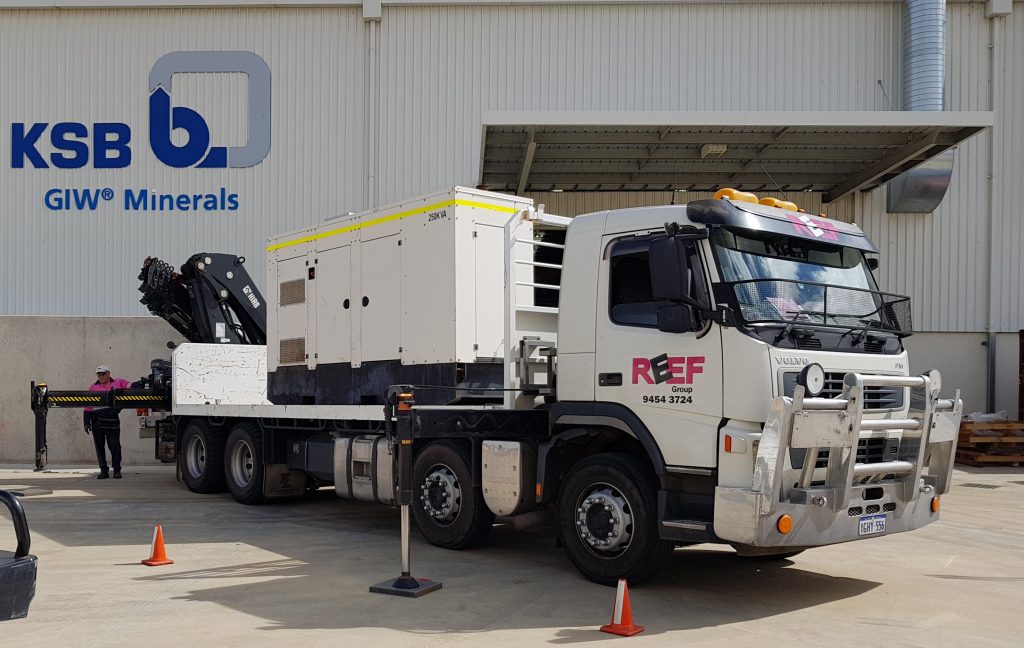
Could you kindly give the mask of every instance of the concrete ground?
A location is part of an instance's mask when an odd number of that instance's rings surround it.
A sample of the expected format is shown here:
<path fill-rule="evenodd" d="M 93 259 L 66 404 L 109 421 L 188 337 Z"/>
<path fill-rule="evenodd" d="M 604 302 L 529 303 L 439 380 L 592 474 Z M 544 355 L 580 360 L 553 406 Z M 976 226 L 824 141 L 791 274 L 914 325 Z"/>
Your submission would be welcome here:
<path fill-rule="evenodd" d="M 124 481 L 96 481 L 86 468 L 33 473 L 27 469 L 0 469 L 0 488 L 22 491 L 40 567 L 37 592 L 28 619 L 0 623 L 0 645 L 21 648 L 37 646 L 432 646 L 522 646 L 627 640 L 597 632 L 610 615 L 614 591 L 581 579 L 545 528 L 522 532 L 496 526 L 489 547 L 458 553 L 435 549 L 413 535 L 413 574 L 443 580 L 443 590 L 414 601 L 367 593 L 368 586 L 399 572 L 398 512 L 384 507 L 341 500 L 326 492 L 295 502 L 253 507 L 238 505 L 227 495 L 196 496 L 176 482 L 171 467 L 127 469 Z M 730 646 L 792 645 L 794 641 L 819 646 L 1020 646 L 1024 641 L 1024 469 L 958 470 L 954 490 L 943 499 L 942 520 L 920 531 L 810 551 L 779 563 L 747 562 L 728 550 L 709 545 L 679 550 L 661 580 L 631 590 L 635 618 L 647 631 L 631 640 L 635 645 Z M 172 566 L 144 567 L 154 522 L 163 525 Z M 14 549 L 9 523 L 0 519 L 0 549 Z"/>

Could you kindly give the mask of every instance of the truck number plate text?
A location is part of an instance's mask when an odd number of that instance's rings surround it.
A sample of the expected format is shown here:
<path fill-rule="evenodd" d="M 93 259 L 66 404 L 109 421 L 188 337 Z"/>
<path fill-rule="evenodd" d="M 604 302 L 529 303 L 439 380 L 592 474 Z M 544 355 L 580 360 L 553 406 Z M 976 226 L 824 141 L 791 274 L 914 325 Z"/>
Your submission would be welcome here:
<path fill-rule="evenodd" d="M 863 516 L 859 518 L 859 536 L 875 534 L 884 532 L 886 527 L 886 516 L 882 514 L 877 515 Z"/>

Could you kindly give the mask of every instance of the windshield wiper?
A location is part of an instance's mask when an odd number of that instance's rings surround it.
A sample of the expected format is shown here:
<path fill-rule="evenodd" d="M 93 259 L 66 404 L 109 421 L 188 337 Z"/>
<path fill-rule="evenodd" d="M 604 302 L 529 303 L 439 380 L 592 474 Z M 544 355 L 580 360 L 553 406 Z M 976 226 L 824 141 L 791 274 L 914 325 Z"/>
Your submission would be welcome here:
<path fill-rule="evenodd" d="M 793 315 L 794 319 L 790 319 L 782 330 L 778 333 L 773 342 L 773 345 L 778 343 L 783 339 L 791 335 L 794 329 L 794 325 L 798 323 L 804 323 L 799 321 L 795 317 L 817 315 L 824 316 L 823 312 L 810 311 L 801 309 L 797 311 L 786 310 L 787 315 Z M 804 332 L 808 336 L 812 335 L 812 332 L 801 329 L 796 329 Z M 812 320 L 810 323 L 815 324 Z"/>

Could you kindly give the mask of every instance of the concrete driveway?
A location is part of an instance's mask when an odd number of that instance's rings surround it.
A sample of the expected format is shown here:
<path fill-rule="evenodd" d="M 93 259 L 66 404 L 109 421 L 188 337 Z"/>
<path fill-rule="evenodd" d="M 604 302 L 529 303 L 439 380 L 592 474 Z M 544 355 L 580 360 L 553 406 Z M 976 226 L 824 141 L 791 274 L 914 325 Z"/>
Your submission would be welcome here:
<path fill-rule="evenodd" d="M 66 646 L 435 646 L 522 646 L 627 640 L 596 631 L 609 619 L 615 591 L 583 580 L 555 545 L 551 529 L 523 531 L 497 526 L 487 547 L 459 553 L 435 549 L 413 535 L 413 573 L 444 582 L 442 591 L 414 600 L 368 594 L 367 586 L 397 574 L 399 568 L 398 513 L 389 508 L 337 499 L 328 491 L 298 501 L 251 507 L 236 504 L 228 495 L 194 495 L 175 481 L 172 467 L 126 469 L 126 479 L 99 481 L 85 468 L 34 473 L 27 469 L 0 469 L 0 488 L 22 491 L 40 567 L 37 593 L 28 618 L 0 624 L 0 646 L 15 648 Z M 1024 469 L 975 469 L 957 472 L 954 490 L 943 499 L 942 520 L 920 531 L 810 551 L 793 559 L 771 563 L 743 560 L 729 549 L 708 545 L 678 550 L 669 570 L 657 582 L 631 589 L 634 617 L 647 631 L 627 641 L 651 646 L 1020 646 L 1024 636 Z M 172 566 L 145 568 L 154 523 L 162 523 Z M 14 549 L 10 523 L 0 519 L 0 549 Z"/>

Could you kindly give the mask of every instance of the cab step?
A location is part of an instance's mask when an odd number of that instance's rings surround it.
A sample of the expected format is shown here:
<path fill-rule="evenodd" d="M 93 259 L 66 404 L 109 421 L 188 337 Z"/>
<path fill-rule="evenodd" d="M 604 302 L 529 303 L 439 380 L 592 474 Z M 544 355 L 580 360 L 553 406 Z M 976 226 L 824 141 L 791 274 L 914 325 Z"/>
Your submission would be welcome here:
<path fill-rule="evenodd" d="M 660 527 L 660 535 L 662 539 L 693 543 L 712 542 L 716 540 L 711 521 L 686 519 L 661 520 Z"/>

